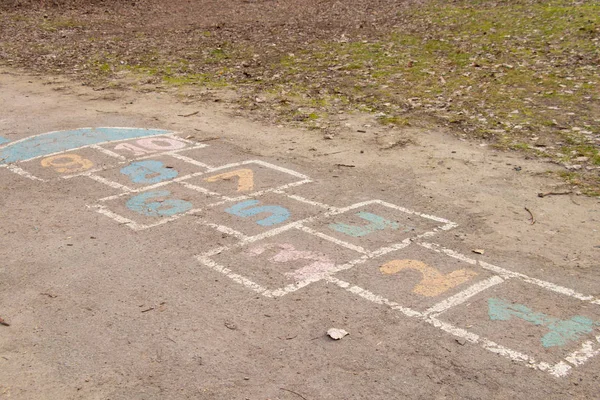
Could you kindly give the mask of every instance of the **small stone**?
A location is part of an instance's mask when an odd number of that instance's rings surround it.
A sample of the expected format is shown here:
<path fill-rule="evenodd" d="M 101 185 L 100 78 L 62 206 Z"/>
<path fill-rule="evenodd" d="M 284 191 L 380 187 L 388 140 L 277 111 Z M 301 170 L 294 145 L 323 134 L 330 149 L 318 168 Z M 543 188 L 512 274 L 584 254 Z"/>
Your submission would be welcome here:
<path fill-rule="evenodd" d="M 342 329 L 334 328 L 332 328 L 327 331 L 327 335 L 334 340 L 339 340 L 348 335 L 350 334 L 346 331 Z"/>

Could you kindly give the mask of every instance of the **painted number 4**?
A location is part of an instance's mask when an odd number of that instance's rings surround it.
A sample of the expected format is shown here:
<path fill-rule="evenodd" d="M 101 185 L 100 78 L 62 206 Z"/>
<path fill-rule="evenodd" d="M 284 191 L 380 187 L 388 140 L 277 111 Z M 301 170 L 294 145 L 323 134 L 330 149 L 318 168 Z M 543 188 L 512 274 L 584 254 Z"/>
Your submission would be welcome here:
<path fill-rule="evenodd" d="M 586 317 L 580 316 L 575 316 L 567 320 L 562 320 L 540 312 L 536 312 L 522 304 L 512 303 L 502 299 L 496 298 L 490 298 L 488 301 L 488 310 L 489 316 L 492 321 L 507 321 L 513 318 L 517 318 L 536 325 L 545 327 L 550 331 L 542 337 L 541 342 L 544 347 L 548 347 L 563 346 L 572 341 L 577 340 L 580 336 L 593 332 L 595 326 L 600 324 Z"/>

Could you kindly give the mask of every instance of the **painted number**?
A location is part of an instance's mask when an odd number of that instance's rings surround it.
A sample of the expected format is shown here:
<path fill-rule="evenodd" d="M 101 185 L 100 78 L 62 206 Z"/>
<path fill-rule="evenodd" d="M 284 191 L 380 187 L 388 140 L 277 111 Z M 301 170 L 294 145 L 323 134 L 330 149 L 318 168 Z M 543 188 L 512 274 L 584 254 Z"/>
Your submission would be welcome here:
<path fill-rule="evenodd" d="M 268 260 L 279 263 L 286 263 L 299 260 L 308 260 L 313 262 L 306 266 L 292 272 L 285 273 L 285 276 L 297 280 L 304 280 L 320 276 L 335 269 L 335 264 L 330 258 L 323 254 L 311 251 L 297 250 L 294 245 L 285 243 L 286 244 L 269 244 L 256 247 L 250 250 L 250 254 L 257 256 L 270 249 L 277 248 L 279 252 Z"/>
<path fill-rule="evenodd" d="M 41 160 L 41 165 L 46 168 L 49 167 L 54 168 L 56 172 L 61 173 L 73 173 L 82 172 L 87 170 L 93 167 L 93 162 L 89 160 L 84 158 L 77 154 L 66 154 L 62 155 L 57 155 L 45 158 Z"/>
<path fill-rule="evenodd" d="M 169 151 L 181 149 L 187 145 L 183 142 L 169 138 L 159 138 L 156 137 L 152 138 L 146 138 L 137 140 L 135 143 L 122 143 L 116 146 L 114 150 L 125 150 L 133 153 L 134 156 L 141 156 L 158 151 Z"/>
<path fill-rule="evenodd" d="M 490 298 L 488 301 L 488 312 L 489 316 L 492 321 L 507 321 L 514 317 L 539 326 L 545 326 L 550 331 L 542 337 L 541 342 L 544 347 L 563 346 L 569 342 L 577 340 L 582 335 L 592 333 L 595 327 L 600 324 L 582 316 L 575 316 L 568 320 L 561 320 L 543 313 L 533 311 L 524 305 L 516 303 L 512 303 L 502 299 L 496 298 Z"/>
<path fill-rule="evenodd" d="M 143 160 L 145 161 L 134 162 L 127 166 L 122 168 L 120 172 L 128 176 L 133 183 L 148 184 L 152 184 L 157 183 L 177 177 L 179 173 L 174 169 L 170 168 L 166 168 L 162 162 L 153 160 Z"/>
<path fill-rule="evenodd" d="M 240 169 L 209 177 L 203 180 L 210 182 L 215 182 L 221 180 L 230 180 L 237 177 L 237 192 L 244 192 L 253 190 L 254 186 L 254 177 L 252 169 Z"/>
<path fill-rule="evenodd" d="M 156 191 L 146 192 L 133 197 L 127 201 L 126 206 L 130 209 L 143 215 L 154 217 L 171 216 L 189 211 L 192 207 L 192 203 L 178 199 L 173 199 L 167 198 L 172 194 L 168 191 L 164 190 L 165 191 Z"/>
<path fill-rule="evenodd" d="M 250 217 L 265 213 L 270 214 L 269 216 L 263 219 L 256 221 L 257 224 L 263 226 L 270 226 L 282 223 L 290 217 L 290 211 L 283 207 L 274 205 L 262 206 L 256 206 L 261 203 L 257 200 L 248 200 L 236 204 L 231 207 L 226 209 L 225 211 L 230 214 L 242 217 Z"/>
<path fill-rule="evenodd" d="M 361 237 L 380 230 L 388 229 L 397 230 L 401 226 L 396 222 L 388 220 L 378 215 L 367 212 L 360 212 L 355 214 L 362 219 L 366 220 L 369 224 L 362 226 L 351 225 L 340 223 L 330 224 L 329 227 L 337 231 L 353 237 Z M 412 228 L 407 228 L 406 232 L 412 230 Z"/>
<path fill-rule="evenodd" d="M 437 296 L 447 291 L 468 281 L 478 273 L 467 269 L 456 270 L 444 275 L 435 268 L 417 260 L 393 260 L 381 266 L 380 271 L 385 274 L 395 274 L 404 270 L 412 270 L 417 271 L 422 275 L 422 279 L 412 290 L 413 293 L 428 297 L 432 297 Z"/>

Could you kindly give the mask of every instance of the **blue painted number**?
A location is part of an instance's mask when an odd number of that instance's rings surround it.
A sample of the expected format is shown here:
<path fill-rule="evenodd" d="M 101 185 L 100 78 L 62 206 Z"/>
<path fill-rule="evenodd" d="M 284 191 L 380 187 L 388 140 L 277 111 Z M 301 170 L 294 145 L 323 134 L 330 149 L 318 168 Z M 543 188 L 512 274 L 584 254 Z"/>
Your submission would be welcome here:
<path fill-rule="evenodd" d="M 550 331 L 542 337 L 541 342 L 544 347 L 563 346 L 569 342 L 577 340 L 580 336 L 593 332 L 595 326 L 600 324 L 582 316 L 575 316 L 568 320 L 563 320 L 538 312 L 532 310 L 524 305 L 515 303 L 511 303 L 502 299 L 494 298 L 488 299 L 488 313 L 491 320 L 507 321 L 514 317 L 521 319 L 539 326 L 546 326 Z"/>
<path fill-rule="evenodd" d="M 143 215 L 154 217 L 167 216 L 171 216 L 189 211 L 192 207 L 191 203 L 183 200 L 175 199 L 163 199 L 171 195 L 170 191 L 156 191 L 146 192 L 133 197 L 127 201 L 126 206 L 130 209 Z M 155 202 L 151 200 L 156 199 Z"/>
<path fill-rule="evenodd" d="M 178 176 L 178 172 L 171 168 L 166 168 L 162 162 L 153 160 L 146 160 L 142 161 L 134 162 L 127 166 L 122 168 L 120 172 L 128 176 L 134 183 L 147 184 L 153 184 L 172 179 Z"/>
<path fill-rule="evenodd" d="M 256 206 L 261 203 L 256 200 L 249 200 L 236 204 L 225 210 L 228 213 L 242 217 L 250 217 L 265 213 L 271 214 L 271 215 L 263 219 L 256 221 L 256 223 L 262 226 L 270 226 L 282 223 L 290 217 L 290 211 L 283 207 L 271 205 L 265 206 Z"/>
<path fill-rule="evenodd" d="M 399 229 L 400 225 L 396 222 L 388 220 L 378 215 L 367 212 L 360 212 L 355 215 L 369 222 L 369 224 L 362 226 L 358 226 L 339 223 L 330 224 L 329 227 L 337 231 L 353 237 L 362 237 L 379 230 L 383 230 L 387 228 L 394 230 Z M 408 228 L 406 231 L 412 230 L 412 228 Z"/>

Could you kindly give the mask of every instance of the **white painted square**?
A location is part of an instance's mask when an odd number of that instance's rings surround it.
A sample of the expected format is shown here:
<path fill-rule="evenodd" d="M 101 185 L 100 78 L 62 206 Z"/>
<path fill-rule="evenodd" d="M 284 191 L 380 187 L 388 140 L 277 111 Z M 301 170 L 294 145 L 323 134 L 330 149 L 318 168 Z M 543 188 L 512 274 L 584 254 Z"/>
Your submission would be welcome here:
<path fill-rule="evenodd" d="M 303 225 L 314 233 L 324 238 L 346 245 L 359 247 L 372 256 L 383 253 L 406 240 L 430 237 L 440 232 L 455 228 L 456 224 L 443 218 L 433 216 L 420 213 L 389 203 L 379 200 L 371 200 L 328 212 L 324 217 L 319 220 Z"/>
<path fill-rule="evenodd" d="M 188 184 L 194 185 L 210 191 L 218 193 L 229 198 L 240 198 L 243 196 L 257 196 L 262 194 L 285 189 L 305 184 L 311 182 L 309 177 L 298 172 L 259 160 L 250 160 L 241 162 L 229 164 L 212 169 L 203 176 L 194 178 L 189 180 Z"/>
<path fill-rule="evenodd" d="M 361 257 L 360 253 L 338 246 L 329 241 L 319 238 L 297 229 L 292 229 L 271 237 L 266 237 L 256 241 L 245 240 L 239 245 L 198 256 L 198 260 L 204 265 L 227 276 L 231 279 L 256 292 L 268 297 L 280 297 L 300 289 L 308 285 L 322 280 L 339 270 L 352 267 Z"/>

